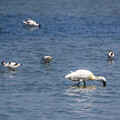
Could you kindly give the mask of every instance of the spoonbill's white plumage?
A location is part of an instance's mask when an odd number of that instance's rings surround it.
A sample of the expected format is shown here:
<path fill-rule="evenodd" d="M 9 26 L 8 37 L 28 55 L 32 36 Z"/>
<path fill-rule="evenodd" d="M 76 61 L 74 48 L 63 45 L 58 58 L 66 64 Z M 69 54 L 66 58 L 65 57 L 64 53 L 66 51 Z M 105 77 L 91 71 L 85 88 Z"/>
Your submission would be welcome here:
<path fill-rule="evenodd" d="M 85 81 L 90 80 L 95 80 L 102 81 L 104 86 L 106 86 L 106 79 L 103 77 L 98 77 L 94 76 L 94 74 L 90 71 L 82 69 L 78 70 L 69 74 L 64 77 L 67 79 L 71 79 L 73 81 L 79 81 L 77 85 L 81 84 L 80 83 L 80 82 L 84 82 L 84 85 L 86 85 Z"/>
<path fill-rule="evenodd" d="M 110 51 L 107 53 L 108 59 L 110 59 L 114 58 L 114 52 Z"/>
<path fill-rule="evenodd" d="M 37 22 L 31 19 L 29 17 L 28 20 L 22 22 L 26 25 L 31 26 L 36 26 L 40 27 L 41 25 L 37 23 L 35 23 Z"/>
<path fill-rule="evenodd" d="M 42 56 L 41 62 L 42 64 L 46 64 L 47 62 L 48 64 L 54 59 L 50 56 L 44 56 L 43 58 Z"/>
<path fill-rule="evenodd" d="M 12 62 L 6 63 L 4 60 L 1 64 L 1 67 L 3 64 L 6 68 L 11 69 L 15 69 L 20 66 L 22 65 L 19 63 Z"/>

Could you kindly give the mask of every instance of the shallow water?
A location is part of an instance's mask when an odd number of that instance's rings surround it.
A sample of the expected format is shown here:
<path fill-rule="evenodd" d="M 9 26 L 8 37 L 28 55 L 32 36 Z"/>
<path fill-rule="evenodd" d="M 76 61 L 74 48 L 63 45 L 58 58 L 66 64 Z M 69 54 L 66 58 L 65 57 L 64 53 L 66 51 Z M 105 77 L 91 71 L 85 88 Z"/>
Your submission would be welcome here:
<path fill-rule="evenodd" d="M 0 6 L 0 26 L 2 30 L 0 34 L 0 62 L 4 61 L 8 62 L 13 61 L 21 63 L 23 65 L 14 71 L 9 70 L 3 67 L 1 68 L 0 73 L 0 120 L 68 120 L 72 119 L 77 120 L 77 119 L 96 120 L 119 120 L 120 118 L 120 96 L 120 84 L 119 80 L 120 62 L 119 58 L 120 58 L 119 50 L 120 46 L 120 12 L 119 1 L 113 2 L 112 0 L 94 1 L 90 2 L 89 0 L 82 1 L 76 0 L 77 1 L 71 0 L 69 2 L 66 0 L 57 1 L 53 0 L 49 1 L 46 0 L 42 1 L 36 0 L 36 2 L 32 0 L 20 1 L 16 0 L 8 1 L 9 0 L 4 1 L 2 0 Z M 87 69 L 93 72 L 97 76 L 104 76 L 107 80 L 107 86 L 103 88 L 102 82 L 90 81 L 86 82 L 87 86 L 84 87 L 82 83 L 80 87 L 76 86 L 77 82 L 73 82 L 63 77 L 71 71 L 79 70 L 77 69 Z M 22 21 L 28 18 L 32 18 L 41 24 L 41 29 L 34 27 L 30 28 L 23 26 Z M 45 55 L 49 55 L 53 57 L 53 61 L 48 65 L 40 64 L 40 60 Z M 115 57 L 112 63 L 108 62 L 106 54 L 109 50 L 114 51 Z"/>

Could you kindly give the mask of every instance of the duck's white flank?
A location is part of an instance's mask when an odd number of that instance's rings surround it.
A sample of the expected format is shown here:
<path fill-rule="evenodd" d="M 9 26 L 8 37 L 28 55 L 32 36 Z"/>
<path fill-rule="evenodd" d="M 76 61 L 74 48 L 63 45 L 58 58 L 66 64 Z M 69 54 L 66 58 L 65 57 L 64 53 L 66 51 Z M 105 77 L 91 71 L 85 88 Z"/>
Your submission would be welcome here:
<path fill-rule="evenodd" d="M 73 81 L 79 81 L 77 85 L 81 84 L 80 83 L 80 82 L 84 82 L 84 85 L 86 85 L 85 81 L 90 80 L 97 80 L 102 81 L 104 86 L 106 86 L 106 79 L 103 77 L 98 77 L 94 76 L 94 74 L 90 71 L 82 69 L 78 70 L 69 74 L 64 77 L 67 79 L 71 79 Z"/>

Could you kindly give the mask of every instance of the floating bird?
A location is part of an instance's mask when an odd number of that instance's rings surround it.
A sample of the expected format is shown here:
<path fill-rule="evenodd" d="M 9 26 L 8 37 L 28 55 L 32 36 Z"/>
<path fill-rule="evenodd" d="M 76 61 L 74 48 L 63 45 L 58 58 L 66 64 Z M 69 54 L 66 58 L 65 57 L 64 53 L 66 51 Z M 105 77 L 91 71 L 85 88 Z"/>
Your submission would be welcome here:
<path fill-rule="evenodd" d="M 41 25 L 37 23 L 35 22 L 37 21 L 31 20 L 29 17 L 28 20 L 22 22 L 26 25 L 31 26 L 36 26 L 40 27 Z"/>
<path fill-rule="evenodd" d="M 41 62 L 42 64 L 46 64 L 47 62 L 48 64 L 54 59 L 50 56 L 44 56 L 43 58 L 42 56 Z"/>
<path fill-rule="evenodd" d="M 1 64 L 1 68 L 3 64 L 6 68 L 11 69 L 16 69 L 18 67 L 22 65 L 19 63 L 12 62 L 6 63 L 5 62 L 4 60 Z"/>
<path fill-rule="evenodd" d="M 107 53 L 108 59 L 110 59 L 114 58 L 114 52 L 110 51 Z"/>
<path fill-rule="evenodd" d="M 67 79 L 71 79 L 73 81 L 79 81 L 77 85 L 81 84 L 79 83 L 81 82 L 85 83 L 83 84 L 86 85 L 85 81 L 90 80 L 102 81 L 104 86 L 106 86 L 106 79 L 103 77 L 98 77 L 94 76 L 92 72 L 91 72 L 87 70 L 82 69 L 78 70 L 69 74 L 64 77 Z"/>

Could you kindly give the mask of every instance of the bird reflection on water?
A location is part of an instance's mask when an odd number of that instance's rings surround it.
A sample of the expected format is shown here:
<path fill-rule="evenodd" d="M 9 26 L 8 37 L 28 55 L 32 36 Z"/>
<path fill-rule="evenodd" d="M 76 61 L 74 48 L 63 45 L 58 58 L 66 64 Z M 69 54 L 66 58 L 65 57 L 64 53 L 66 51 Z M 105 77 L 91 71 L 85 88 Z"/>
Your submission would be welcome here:
<path fill-rule="evenodd" d="M 14 78 L 14 77 L 17 73 L 19 71 L 15 70 L 0 70 L 0 73 L 2 73 L 3 77 L 10 78 Z"/>
<path fill-rule="evenodd" d="M 78 113 L 82 115 L 83 113 L 84 115 L 84 112 L 92 111 L 92 109 L 96 106 L 93 104 L 95 100 L 93 96 L 96 94 L 96 89 L 103 87 L 101 86 L 94 85 L 86 86 L 85 85 L 81 86 L 74 85 L 72 86 L 67 88 L 65 92 L 65 93 L 67 96 L 68 99 L 69 97 L 69 102 L 67 103 L 70 108 L 72 107 L 73 108 L 74 106 L 74 113 Z"/>
<path fill-rule="evenodd" d="M 114 62 L 114 60 L 109 60 L 109 58 L 107 62 L 113 64 Z"/>
<path fill-rule="evenodd" d="M 96 89 L 103 87 L 103 86 L 92 85 L 88 86 L 83 85 L 79 86 L 77 85 L 73 85 L 70 87 L 66 88 L 66 93 L 65 94 L 69 96 L 81 96 L 81 93 L 84 93 L 85 94 L 89 92 L 91 93 L 92 92 Z"/>
<path fill-rule="evenodd" d="M 12 73 L 17 73 L 19 71 L 15 70 L 4 70 L 6 71 L 2 71 L 2 73 L 9 73 L 7 72 Z"/>
<path fill-rule="evenodd" d="M 31 29 L 29 30 L 33 31 L 40 28 L 37 27 L 31 26 L 24 26 L 23 24 L 24 29 Z"/>
<path fill-rule="evenodd" d="M 69 93 L 73 92 L 71 93 L 77 93 L 83 91 L 91 91 L 101 87 L 103 86 L 89 85 L 91 86 L 82 85 L 80 86 L 76 85 L 72 85 L 72 86 L 67 89 L 66 88 L 66 92 L 69 96 Z"/>

